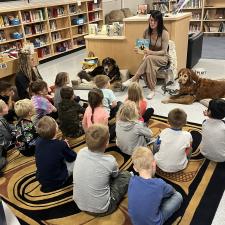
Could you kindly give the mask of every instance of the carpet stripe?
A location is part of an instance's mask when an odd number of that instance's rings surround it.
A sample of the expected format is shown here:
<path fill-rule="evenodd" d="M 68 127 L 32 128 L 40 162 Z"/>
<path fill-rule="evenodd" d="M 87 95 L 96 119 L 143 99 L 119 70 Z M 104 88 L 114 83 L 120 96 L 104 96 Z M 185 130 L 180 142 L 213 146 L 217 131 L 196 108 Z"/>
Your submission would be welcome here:
<path fill-rule="evenodd" d="M 181 224 L 190 224 L 194 215 L 195 211 L 192 209 L 195 209 L 199 204 L 209 182 L 211 178 L 216 167 L 216 164 L 212 162 L 210 162 L 206 171 L 206 172 L 193 196 L 191 201 L 190 201 L 188 206 L 180 223 Z"/>

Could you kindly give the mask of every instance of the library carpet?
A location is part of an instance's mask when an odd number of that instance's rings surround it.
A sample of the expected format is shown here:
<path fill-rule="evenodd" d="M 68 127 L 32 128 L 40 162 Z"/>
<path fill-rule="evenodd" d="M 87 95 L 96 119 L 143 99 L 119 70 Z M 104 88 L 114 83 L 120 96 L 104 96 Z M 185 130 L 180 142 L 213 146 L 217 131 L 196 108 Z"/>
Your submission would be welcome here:
<path fill-rule="evenodd" d="M 8 153 L 8 164 L 4 171 L 4 176 L 0 178 L 0 195 L 6 204 L 10 207 L 12 211 L 17 217 L 22 225 L 28 224 L 31 225 L 41 224 L 46 225 L 73 225 L 86 224 L 90 225 L 94 224 L 103 225 L 131 225 L 127 212 L 127 197 L 124 198 L 117 211 L 111 215 L 104 217 L 96 218 L 80 211 L 72 199 L 72 186 L 71 184 L 57 191 L 46 193 L 40 192 L 40 184 L 36 181 L 35 174 L 36 169 L 35 164 L 34 157 L 23 157 L 17 150 L 13 149 Z M 202 224 L 206 225 L 211 223 L 225 187 L 224 180 L 225 180 L 224 163 L 218 164 L 206 160 L 200 153 L 198 148 L 193 154 L 187 168 L 179 173 L 167 173 L 157 170 L 157 177 L 161 177 L 174 186 L 176 190 L 180 191 L 183 195 L 184 201 L 179 211 L 174 214 L 167 224 Z M 123 154 L 112 142 L 107 149 L 106 154 L 112 154 L 116 159 L 121 170 L 132 170 L 132 165 L 130 156 Z M 154 116 L 149 124 L 156 138 L 160 131 L 168 126 L 166 118 Z M 85 146 L 84 136 L 75 140 L 69 140 L 75 151 L 77 152 Z M 184 129 L 188 131 L 201 132 L 201 125 L 188 123 Z"/>

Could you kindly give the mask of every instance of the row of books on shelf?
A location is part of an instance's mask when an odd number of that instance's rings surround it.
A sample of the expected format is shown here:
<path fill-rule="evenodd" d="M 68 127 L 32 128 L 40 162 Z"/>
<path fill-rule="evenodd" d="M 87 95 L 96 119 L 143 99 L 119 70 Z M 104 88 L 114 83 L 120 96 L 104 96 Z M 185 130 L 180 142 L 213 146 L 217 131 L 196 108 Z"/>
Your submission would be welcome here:
<path fill-rule="evenodd" d="M 195 32 L 200 32 L 201 31 L 201 27 L 200 24 L 193 24 L 195 25 L 190 25 L 189 30 L 189 32 L 193 33 L 192 32 L 194 33 Z"/>
<path fill-rule="evenodd" d="M 197 20 L 201 20 L 201 13 L 197 13 L 193 12 L 192 15 L 192 19 Z"/>
<path fill-rule="evenodd" d="M 89 17 L 89 21 L 93 21 L 101 19 L 100 18 L 100 13 L 99 12 L 96 12 L 92 13 L 88 15 Z"/>
<path fill-rule="evenodd" d="M 48 8 L 48 17 L 51 18 L 56 18 L 56 17 L 65 15 L 65 10 L 63 6 L 59 7 Z"/>
<path fill-rule="evenodd" d="M 92 11 L 100 8 L 100 4 L 99 3 L 89 2 L 88 5 L 88 11 Z"/>
<path fill-rule="evenodd" d="M 43 35 L 37 38 L 31 39 L 30 42 L 35 46 L 33 47 L 37 48 L 41 47 L 47 44 L 48 43 L 48 39 L 46 35 Z"/>
<path fill-rule="evenodd" d="M 21 41 L 17 41 L 15 42 L 11 42 L 6 44 L 0 45 L 0 52 L 3 52 L 8 50 L 9 49 L 18 49 L 22 48 L 22 42 Z"/>
<path fill-rule="evenodd" d="M 62 36 L 60 32 L 55 32 L 51 34 L 52 39 L 53 43 L 55 41 L 57 41 L 62 39 Z"/>
<path fill-rule="evenodd" d="M 14 25 L 18 25 L 20 24 L 20 20 L 19 20 L 18 16 L 10 15 L 0 15 L 0 27 L 4 27 L 12 25 L 12 26 Z"/>
<path fill-rule="evenodd" d="M 217 19 L 225 19 L 225 10 L 223 9 L 212 9 L 208 10 L 208 8 L 205 12 L 204 16 L 204 20 Z"/>
<path fill-rule="evenodd" d="M 76 14 L 84 12 L 83 11 L 81 7 L 77 5 L 70 5 L 69 8 L 69 12 L 72 14 Z"/>
<path fill-rule="evenodd" d="M 201 8 L 203 5 L 203 0 L 190 0 L 185 6 L 185 8 Z"/>
<path fill-rule="evenodd" d="M 45 32 L 45 25 L 42 23 L 38 23 L 40 24 L 35 24 L 27 26 L 24 26 L 24 31 L 26 35 L 32 35 L 41 33 Z"/>
<path fill-rule="evenodd" d="M 45 20 L 45 16 L 44 11 L 43 9 L 36 9 L 38 10 L 26 11 L 22 12 L 22 18 L 23 22 L 29 23 L 30 22 L 34 22 L 41 21 Z"/>
<path fill-rule="evenodd" d="M 97 23 L 93 23 L 88 25 L 88 31 L 90 35 L 96 35 L 100 34 L 100 35 L 117 36 L 122 36 L 123 34 L 123 24 L 118 23 L 120 22 L 115 22 L 111 25 L 103 25 L 101 26 L 103 27 L 99 28 Z"/>
<path fill-rule="evenodd" d="M 203 28 L 205 32 L 225 32 L 225 22 L 221 22 L 218 26 L 215 26 L 215 24 L 205 23 L 203 24 Z"/>

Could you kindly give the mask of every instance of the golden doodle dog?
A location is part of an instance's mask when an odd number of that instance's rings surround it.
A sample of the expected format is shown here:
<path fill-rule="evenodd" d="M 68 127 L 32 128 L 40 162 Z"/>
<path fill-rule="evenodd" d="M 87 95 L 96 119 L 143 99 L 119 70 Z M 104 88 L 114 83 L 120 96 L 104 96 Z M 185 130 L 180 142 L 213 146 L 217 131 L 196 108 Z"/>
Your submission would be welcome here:
<path fill-rule="evenodd" d="M 225 97 L 225 80 L 215 80 L 203 78 L 200 78 L 193 70 L 184 68 L 179 71 L 178 76 L 178 82 L 180 87 L 178 95 L 170 96 L 170 99 L 162 100 L 162 103 L 171 103 L 188 104 L 192 104 L 193 102 L 208 98 L 221 98 Z"/>

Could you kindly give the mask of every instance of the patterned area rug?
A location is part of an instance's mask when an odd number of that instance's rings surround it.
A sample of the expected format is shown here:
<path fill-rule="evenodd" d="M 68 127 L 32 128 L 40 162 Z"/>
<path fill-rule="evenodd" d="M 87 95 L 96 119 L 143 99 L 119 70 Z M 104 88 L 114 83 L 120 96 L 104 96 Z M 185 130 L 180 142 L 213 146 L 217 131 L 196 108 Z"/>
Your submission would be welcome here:
<path fill-rule="evenodd" d="M 0 197 L 5 201 L 22 224 L 37 225 L 35 224 L 56 225 L 79 225 L 83 224 L 90 225 L 131 225 L 127 212 L 127 197 L 124 198 L 117 211 L 111 215 L 100 218 L 96 218 L 80 211 L 72 199 L 72 184 L 66 187 L 57 191 L 46 193 L 40 192 L 40 184 L 36 181 L 35 174 L 36 169 L 34 157 L 27 158 L 21 155 L 17 150 L 13 149 L 8 153 L 8 164 L 4 171 L 4 177 L 0 177 Z M 217 177 L 224 174 L 224 165 L 221 169 L 221 163 L 218 169 L 217 164 L 209 161 L 204 158 L 197 149 L 192 155 L 191 159 L 186 169 L 178 173 L 166 173 L 157 169 L 157 176 L 161 177 L 171 184 L 182 193 L 184 200 L 181 208 L 166 224 L 200 224 L 202 212 L 208 212 L 203 210 L 202 203 L 212 192 L 220 193 L 220 189 L 225 187 L 215 186 L 213 190 L 208 190 L 207 187 L 211 187 L 211 180 L 216 172 Z M 114 144 L 110 144 L 105 154 L 111 154 L 116 158 L 121 170 L 132 170 L 132 168 L 130 156 L 123 154 Z M 151 121 L 150 126 L 156 138 L 163 128 L 168 127 L 167 120 L 156 115 Z M 70 144 L 76 152 L 85 146 L 84 136 L 75 140 L 69 140 Z M 188 123 L 184 129 L 188 131 L 196 131 L 201 132 L 201 126 Z M 207 221 L 201 224 L 210 224 L 214 215 L 212 212 L 210 218 L 207 217 Z M 220 199 L 219 197 L 214 205 L 216 211 Z M 197 213 L 200 217 L 196 218 Z M 206 197 L 205 192 L 208 191 Z"/>

